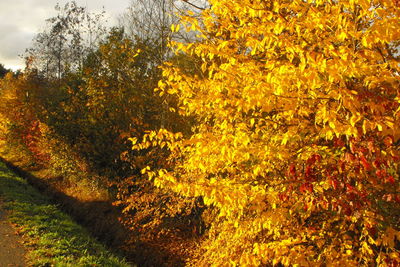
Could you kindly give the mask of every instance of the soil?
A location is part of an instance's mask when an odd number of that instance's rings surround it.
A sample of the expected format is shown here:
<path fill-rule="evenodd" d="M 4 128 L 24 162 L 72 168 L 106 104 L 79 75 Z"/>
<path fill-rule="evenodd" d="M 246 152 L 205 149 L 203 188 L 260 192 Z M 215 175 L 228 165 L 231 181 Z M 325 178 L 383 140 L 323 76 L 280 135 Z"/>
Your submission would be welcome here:
<path fill-rule="evenodd" d="M 7 220 L 6 212 L 1 208 L 1 201 L 0 204 L 0 267 L 23 267 L 27 266 L 25 258 L 26 250 L 22 244 L 23 241 L 21 236 L 17 235 L 13 227 Z"/>

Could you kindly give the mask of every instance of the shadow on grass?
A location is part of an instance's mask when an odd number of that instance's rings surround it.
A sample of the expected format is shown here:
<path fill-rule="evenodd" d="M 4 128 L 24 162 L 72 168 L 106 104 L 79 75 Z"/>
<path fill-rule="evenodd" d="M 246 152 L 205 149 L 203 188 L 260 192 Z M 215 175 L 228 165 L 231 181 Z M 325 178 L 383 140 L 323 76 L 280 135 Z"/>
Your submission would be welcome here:
<path fill-rule="evenodd" d="M 17 205 L 21 205 L 21 210 L 28 216 L 33 216 L 34 220 L 39 219 L 46 220 L 49 215 L 48 213 L 57 207 L 72 216 L 73 219 L 88 230 L 90 234 L 107 245 L 110 248 L 115 251 L 123 251 L 124 256 L 129 260 L 135 262 L 140 266 L 147 267 L 155 266 L 159 267 L 166 266 L 166 262 L 173 262 L 175 266 L 184 266 L 184 261 L 177 255 L 166 254 L 150 243 L 138 242 L 133 247 L 129 247 L 129 252 L 121 248 L 125 242 L 133 233 L 126 228 L 118 219 L 122 212 L 110 203 L 105 201 L 83 202 L 62 193 L 40 179 L 16 166 L 0 157 L 5 166 L 0 164 L 0 177 L 7 176 L 7 168 L 23 178 L 0 179 L 0 189 L 6 183 L 5 187 L 11 189 L 7 191 L 13 192 L 20 201 Z M 54 219 L 47 227 L 61 227 L 67 227 L 69 231 L 73 231 L 70 225 L 62 225 L 59 219 L 55 215 L 51 215 Z M 28 185 L 33 186 L 44 194 L 39 194 Z M 77 250 L 84 250 L 84 246 L 78 246 Z M 54 204 L 49 206 L 49 201 Z M 114 266 L 112 265 L 99 265 L 102 266 Z M 16 213 L 16 217 L 20 216 Z"/>
<path fill-rule="evenodd" d="M 9 214 L 10 221 L 18 225 L 24 235 L 28 237 L 29 244 L 32 248 L 28 256 L 31 266 L 126 266 L 130 266 L 122 260 L 108 252 L 101 244 L 91 237 L 87 230 L 79 226 L 67 215 L 61 212 L 58 207 L 53 201 L 57 198 L 64 198 L 64 201 L 72 202 L 75 201 L 60 193 L 52 194 L 53 200 L 49 197 L 40 193 L 36 190 L 25 180 L 12 173 L 9 168 L 27 178 L 30 183 L 39 183 L 38 179 L 3 161 L 0 164 L 0 195 L 4 201 L 4 207 L 10 211 Z M 91 208 L 90 205 L 102 206 L 102 203 L 74 203 L 78 208 L 79 204 L 85 210 Z M 102 228 L 106 230 L 107 225 L 95 225 L 94 229 L 98 230 Z M 49 192 L 51 191 L 48 187 L 45 191 Z M 110 227 L 109 231 L 115 229 Z M 110 221 L 109 224 L 116 223 Z"/>
<path fill-rule="evenodd" d="M 109 203 L 104 201 L 82 202 L 72 197 L 68 196 L 52 187 L 51 185 L 47 184 L 42 180 L 36 177 L 7 161 L 1 158 L 8 168 L 18 175 L 26 179 L 30 185 L 36 188 L 41 192 L 45 194 L 47 199 L 51 199 L 52 203 L 58 204 L 61 209 L 72 216 L 78 223 L 87 227 L 89 231 L 108 245 L 111 246 L 117 246 L 124 243 L 128 231 L 118 220 L 119 211 Z"/>

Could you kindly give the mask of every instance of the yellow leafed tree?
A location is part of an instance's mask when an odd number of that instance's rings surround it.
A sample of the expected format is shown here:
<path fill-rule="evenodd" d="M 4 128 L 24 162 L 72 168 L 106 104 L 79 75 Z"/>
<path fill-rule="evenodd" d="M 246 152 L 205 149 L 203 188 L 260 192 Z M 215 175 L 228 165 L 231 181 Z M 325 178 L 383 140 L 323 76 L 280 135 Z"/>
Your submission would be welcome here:
<path fill-rule="evenodd" d="M 156 170 L 144 169 L 157 186 L 167 188 L 187 197 L 201 197 L 205 204 L 218 210 L 207 232 L 207 239 L 203 244 L 203 254 L 193 264 L 208 266 L 255 266 L 280 263 L 287 266 L 371 265 L 394 266 L 399 263 L 400 219 L 399 171 L 400 79 L 399 51 L 400 39 L 400 10 L 398 1 L 386 0 L 378 1 L 314 1 L 210 0 L 210 8 L 203 11 L 200 17 L 188 13 L 181 21 L 181 28 L 194 31 L 199 39 L 193 43 L 173 43 L 177 52 L 202 59 L 200 73 L 188 73 L 172 64 L 167 64 L 164 69 L 164 80 L 159 83 L 160 92 L 175 95 L 179 100 L 178 112 L 186 116 L 195 117 L 197 121 L 190 137 L 162 130 L 148 134 L 140 144 L 134 144 L 134 149 L 141 149 L 156 144 L 168 147 L 173 168 Z"/>

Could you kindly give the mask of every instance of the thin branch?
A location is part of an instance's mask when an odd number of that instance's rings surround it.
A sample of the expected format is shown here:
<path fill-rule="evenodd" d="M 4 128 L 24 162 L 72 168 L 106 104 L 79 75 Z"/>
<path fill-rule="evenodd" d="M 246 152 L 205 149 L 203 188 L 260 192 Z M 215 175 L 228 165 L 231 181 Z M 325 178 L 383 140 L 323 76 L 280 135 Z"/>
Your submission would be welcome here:
<path fill-rule="evenodd" d="M 187 0 L 181 0 L 184 2 L 188 4 L 197 9 L 201 10 L 205 10 L 207 9 L 198 6 L 192 3 Z"/>

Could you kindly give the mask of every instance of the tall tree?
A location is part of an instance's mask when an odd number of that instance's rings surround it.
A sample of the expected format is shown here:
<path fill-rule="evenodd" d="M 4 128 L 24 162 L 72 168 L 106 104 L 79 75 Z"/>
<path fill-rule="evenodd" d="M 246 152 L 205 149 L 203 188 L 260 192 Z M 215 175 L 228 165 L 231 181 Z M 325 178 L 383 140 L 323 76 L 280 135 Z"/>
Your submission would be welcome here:
<path fill-rule="evenodd" d="M 147 0 L 131 0 L 131 4 L 127 9 L 120 17 L 120 26 L 124 28 L 126 36 L 131 39 L 140 44 L 142 53 L 147 54 L 148 61 L 147 65 L 153 72 L 153 77 L 157 76 L 161 79 L 161 71 L 154 67 L 160 66 L 174 55 L 170 49 L 169 42 L 173 40 L 178 40 L 188 42 L 194 39 L 194 35 L 183 31 L 172 31 L 173 25 L 177 24 L 179 20 L 178 14 L 182 14 L 189 10 L 193 10 L 193 6 L 183 1 L 159 0 L 145 1 Z M 167 126 L 167 116 L 166 109 L 168 111 L 170 99 L 164 94 L 162 103 L 163 107 L 160 111 L 161 120 L 160 121 L 162 127 Z"/>
<path fill-rule="evenodd" d="M 169 147 L 174 167 L 148 171 L 150 167 L 144 169 L 155 184 L 186 196 L 202 197 L 206 204 L 218 210 L 210 226 L 209 238 L 203 245 L 204 255 L 196 265 L 255 266 L 282 264 L 286 266 L 374 265 L 395 266 L 399 265 L 400 213 L 399 143 L 400 137 L 400 74 L 399 55 L 395 52 L 400 40 L 400 10 L 398 1 L 316 1 L 210 0 L 211 7 L 203 11 L 200 19 L 189 16 L 182 18 L 181 27 L 198 31 L 202 40 L 191 43 L 176 43 L 176 50 L 202 58 L 202 73 L 198 76 L 171 65 L 164 68 L 165 81 L 160 83 L 161 92 L 176 95 L 180 101 L 179 110 L 181 114 L 195 117 L 199 121 L 190 137 L 164 130 L 149 134 L 134 149 L 147 148 L 159 140 L 160 145 Z"/>
<path fill-rule="evenodd" d="M 183 31 L 172 31 L 170 26 L 177 24 L 179 21 L 179 14 L 182 14 L 189 10 L 197 13 L 205 3 L 200 4 L 194 9 L 193 4 L 188 1 L 154 0 L 149 1 L 143 0 L 131 0 L 130 6 L 126 10 L 119 18 L 120 26 L 124 28 L 126 34 L 129 38 L 139 40 L 153 49 L 154 58 L 154 62 L 160 65 L 165 61 L 165 59 L 172 55 L 168 46 L 169 41 L 174 40 L 183 40 L 187 41 L 192 40 L 194 36 Z"/>
<path fill-rule="evenodd" d="M 75 0 L 67 3 L 62 7 L 57 4 L 55 8 L 58 13 L 57 16 L 47 19 L 47 26 L 46 30 L 36 35 L 33 41 L 33 47 L 27 50 L 27 58 L 33 59 L 32 65 L 39 70 L 49 78 L 56 78 L 60 79 L 69 71 L 75 71 L 81 69 L 83 60 L 88 53 L 94 49 L 103 36 L 105 30 L 101 23 L 104 16 L 104 12 L 98 14 L 90 13 L 83 7 L 78 6 Z"/>
<path fill-rule="evenodd" d="M 120 24 L 124 29 L 127 36 L 132 39 L 138 40 L 147 46 L 147 48 L 152 50 L 153 58 L 152 62 L 148 62 L 151 64 L 161 65 L 165 58 L 169 49 L 167 45 L 171 35 L 170 27 L 173 23 L 177 22 L 177 18 L 173 16 L 173 7 L 170 1 L 166 0 L 155 0 L 151 1 L 141 0 L 131 0 L 131 4 L 124 13 L 120 16 Z"/>

